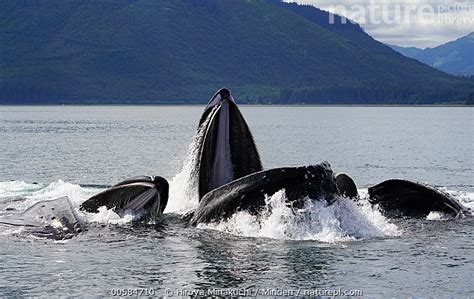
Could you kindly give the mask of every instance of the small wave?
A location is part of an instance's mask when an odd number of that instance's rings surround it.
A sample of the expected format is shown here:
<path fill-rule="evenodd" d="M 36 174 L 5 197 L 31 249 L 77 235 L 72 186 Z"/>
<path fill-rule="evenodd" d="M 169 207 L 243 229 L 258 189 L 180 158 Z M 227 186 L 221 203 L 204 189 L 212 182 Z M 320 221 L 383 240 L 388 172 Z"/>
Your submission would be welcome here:
<path fill-rule="evenodd" d="M 101 189 L 87 188 L 81 187 L 80 185 L 58 180 L 47 185 L 34 183 L 27 183 L 23 181 L 16 181 L 0 182 L 0 199 L 2 198 L 6 199 L 2 206 L 5 208 L 13 209 L 15 211 L 22 211 L 28 208 L 38 202 L 46 200 L 50 200 L 66 196 L 69 197 L 76 211 L 78 211 L 80 204 L 93 195 L 101 191 Z"/>
<path fill-rule="evenodd" d="M 74 206 L 78 206 L 88 198 L 93 195 L 97 193 L 101 189 L 87 188 L 82 187 L 78 184 L 74 184 L 60 180 L 51 183 L 43 188 L 34 192 L 30 195 L 26 196 L 28 198 L 35 201 L 53 199 L 65 196 L 69 197 Z"/>
<path fill-rule="evenodd" d="M 30 183 L 22 181 L 14 180 L 16 181 L 10 181 L 0 182 L 0 198 L 5 197 L 23 196 L 31 193 L 32 192 L 42 189 L 44 185 L 37 183 Z"/>
<path fill-rule="evenodd" d="M 379 237 L 391 237 L 400 235 L 401 231 L 396 225 L 391 223 L 376 209 L 362 202 L 358 204 L 346 198 L 338 198 L 335 203 L 329 206 L 325 201 L 307 199 L 303 209 L 294 211 L 286 205 L 286 193 L 282 190 L 267 198 L 267 210 L 259 217 L 251 215 L 247 212 L 238 212 L 228 220 L 217 223 L 201 224 L 197 227 L 216 230 L 246 237 L 262 237 L 276 239 L 301 240 L 315 240 L 328 243 L 344 242 Z"/>

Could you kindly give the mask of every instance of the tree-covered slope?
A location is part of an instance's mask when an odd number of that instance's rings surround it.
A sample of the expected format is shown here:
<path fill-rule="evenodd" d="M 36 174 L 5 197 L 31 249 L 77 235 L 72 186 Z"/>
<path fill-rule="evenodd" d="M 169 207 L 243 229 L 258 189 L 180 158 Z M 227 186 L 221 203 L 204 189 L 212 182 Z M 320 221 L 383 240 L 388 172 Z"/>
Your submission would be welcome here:
<path fill-rule="evenodd" d="M 271 0 L 120 0 L 112 1 L 6 0 L 0 2 L 0 103 L 167 103 L 204 102 L 218 87 L 225 86 L 231 88 L 240 100 L 280 103 L 296 102 L 317 103 L 424 103 L 466 101 L 474 89 L 473 81 L 453 77 L 405 57 L 374 40 L 354 24 L 331 26 L 322 19 L 329 14 L 308 6 L 287 5 Z"/>
<path fill-rule="evenodd" d="M 428 48 L 424 49 L 399 47 L 395 46 L 390 46 L 395 50 L 408 57 L 416 59 L 426 64 L 451 74 L 460 75 L 474 75 L 474 32 L 466 36 L 439 46 L 434 48 Z"/>

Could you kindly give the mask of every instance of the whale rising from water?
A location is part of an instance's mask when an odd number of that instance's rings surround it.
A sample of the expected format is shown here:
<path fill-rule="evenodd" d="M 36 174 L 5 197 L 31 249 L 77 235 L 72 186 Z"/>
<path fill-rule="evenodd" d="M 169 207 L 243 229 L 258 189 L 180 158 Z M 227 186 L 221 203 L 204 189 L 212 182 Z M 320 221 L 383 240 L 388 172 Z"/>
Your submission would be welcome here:
<path fill-rule="evenodd" d="M 193 171 L 198 181 L 198 187 L 199 199 L 212 190 L 240 178 L 263 169 L 258 151 L 254 142 L 253 137 L 247 124 L 230 93 L 228 89 L 222 88 L 211 98 L 203 113 L 199 122 L 197 133 L 197 150 L 195 154 Z"/>
<path fill-rule="evenodd" d="M 6 228 L 22 227 L 20 235 L 32 235 L 38 237 L 53 239 L 57 240 L 70 239 L 85 230 L 85 225 L 76 213 L 68 197 L 62 197 L 52 200 L 46 200 L 38 202 L 22 212 L 15 212 L 12 214 L 0 217 L 0 226 Z"/>
<path fill-rule="evenodd" d="M 165 178 L 157 176 L 139 176 L 125 180 L 94 196 L 82 203 L 80 209 L 92 213 L 97 213 L 99 207 L 105 206 L 109 209 L 113 209 L 121 218 L 126 213 L 131 213 L 137 218 L 134 220 L 154 220 L 161 215 L 166 207 L 168 199 L 169 185 Z"/>
<path fill-rule="evenodd" d="M 392 179 L 373 186 L 368 189 L 369 195 L 369 203 L 376 204 L 389 216 L 400 217 L 406 217 L 423 218 L 429 215 L 430 212 L 441 212 L 459 218 L 471 215 L 468 208 L 464 206 L 452 196 L 434 187 L 427 184 L 405 180 L 397 179 Z"/>
<path fill-rule="evenodd" d="M 254 173 L 229 183 L 211 191 L 202 198 L 189 223 L 194 225 L 227 219 L 237 212 L 242 211 L 247 211 L 254 215 L 258 215 L 262 211 L 266 204 L 265 197 L 270 196 L 281 190 L 285 190 L 286 199 L 288 205 L 295 209 L 302 208 L 304 203 L 303 200 L 308 197 L 312 199 L 325 200 L 330 204 L 334 201 L 335 195 L 339 195 L 333 173 L 328 162 L 324 162 L 319 165 L 293 168 L 278 168 Z"/>
<path fill-rule="evenodd" d="M 222 220 L 231 216 L 236 212 L 245 210 L 257 215 L 265 205 L 265 196 L 269 196 L 285 188 L 288 204 L 294 207 L 301 205 L 302 199 L 308 196 L 314 199 L 324 199 L 331 203 L 335 195 L 339 194 L 336 184 L 334 175 L 328 162 L 319 165 L 293 168 L 280 168 L 263 171 L 258 151 L 249 128 L 233 99 L 228 89 L 223 88 L 212 97 L 204 111 L 200 120 L 196 138 L 196 146 L 194 171 L 198 180 L 199 204 L 196 210 L 191 213 L 190 225 L 195 225 L 199 223 Z"/>
<path fill-rule="evenodd" d="M 257 215 L 265 205 L 265 196 L 269 196 L 280 190 L 285 189 L 288 204 L 293 206 L 298 205 L 305 196 L 315 199 L 325 198 L 330 204 L 337 194 L 357 200 L 359 196 L 356 185 L 350 176 L 344 173 L 334 175 L 327 162 L 314 166 L 275 169 L 263 171 L 258 152 L 249 129 L 227 89 L 221 89 L 213 97 L 204 111 L 199 123 L 198 136 L 198 157 L 195 169 L 198 174 L 200 203 L 191 217 L 190 224 L 195 225 L 204 222 L 217 221 L 228 218 L 236 212 L 245 210 Z M 376 204 L 388 215 L 404 215 L 414 217 L 422 217 L 432 211 L 440 211 L 457 215 L 469 215 L 468 209 L 451 196 L 429 185 L 400 180 L 391 180 L 369 188 L 369 202 Z"/>
<path fill-rule="evenodd" d="M 297 209 L 302 208 L 306 198 L 325 201 L 330 205 L 340 196 L 359 200 L 356 184 L 349 175 L 342 173 L 334 175 L 329 163 L 325 162 L 313 166 L 280 168 L 263 170 L 259 154 L 248 125 L 239 110 L 228 89 L 223 88 L 213 96 L 206 107 L 200 120 L 196 136 L 196 149 L 193 155 L 193 177 L 198 180 L 198 190 L 199 204 L 196 210 L 189 215 L 189 224 L 193 225 L 224 220 L 241 211 L 247 211 L 254 215 L 261 213 L 266 205 L 265 198 L 284 189 L 288 206 Z M 471 215 L 469 210 L 450 195 L 426 184 L 402 180 L 389 180 L 369 188 L 369 202 L 380 207 L 383 212 L 389 216 L 426 217 L 431 211 L 438 211 L 459 217 Z M 134 221 L 154 220 L 162 214 L 167 204 L 169 188 L 168 182 L 164 178 L 157 176 L 141 176 L 125 180 L 90 198 L 81 205 L 80 210 L 95 213 L 103 206 L 112 209 L 120 216 L 131 213 L 135 216 Z M 56 239 L 69 239 L 85 229 L 85 225 L 76 214 L 68 198 L 64 197 L 50 201 L 40 201 L 22 213 L 0 216 L 0 226 L 25 226 L 25 232 L 37 236 Z"/>

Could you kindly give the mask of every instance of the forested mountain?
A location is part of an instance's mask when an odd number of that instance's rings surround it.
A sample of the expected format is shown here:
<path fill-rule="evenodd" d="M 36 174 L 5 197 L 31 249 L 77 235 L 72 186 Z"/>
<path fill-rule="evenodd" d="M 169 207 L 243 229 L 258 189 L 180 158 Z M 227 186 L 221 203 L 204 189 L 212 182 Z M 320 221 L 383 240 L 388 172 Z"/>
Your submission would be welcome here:
<path fill-rule="evenodd" d="M 474 75 L 474 31 L 468 35 L 451 42 L 432 48 L 420 49 L 411 47 L 407 48 L 390 45 L 393 49 L 408 57 L 413 58 L 428 65 L 451 74 L 467 76 L 468 75 Z"/>
<path fill-rule="evenodd" d="M 474 93 L 474 80 L 451 76 L 400 54 L 371 38 L 357 24 L 337 22 L 329 25 L 329 14 L 316 8 L 272 0 L 67 0 L 2 0 L 0 6 L 0 103 L 205 103 L 216 89 L 223 86 L 230 87 L 240 102 L 281 103 L 337 103 L 370 104 L 381 103 L 398 104 L 456 102 L 465 104 Z"/>

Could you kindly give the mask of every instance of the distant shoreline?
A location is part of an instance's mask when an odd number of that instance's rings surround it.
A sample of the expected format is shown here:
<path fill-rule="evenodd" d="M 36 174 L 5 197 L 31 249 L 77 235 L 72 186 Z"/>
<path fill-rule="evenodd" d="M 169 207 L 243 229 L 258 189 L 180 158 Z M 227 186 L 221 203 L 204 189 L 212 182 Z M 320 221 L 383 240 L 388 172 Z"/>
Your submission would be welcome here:
<path fill-rule="evenodd" d="M 387 104 L 249 104 L 237 103 L 242 107 L 369 107 L 421 107 L 419 108 L 428 107 L 441 107 L 439 108 L 448 107 L 474 107 L 474 105 L 460 104 Z M 163 107 L 184 106 L 206 106 L 206 103 L 198 104 L 193 103 L 191 104 L 178 103 L 174 104 L 146 103 L 137 103 L 131 104 L 131 103 L 103 104 L 87 104 L 75 103 L 73 104 L 0 104 L 0 107 L 17 107 L 50 106 L 79 107 L 108 106 L 112 107 L 127 106 L 159 106 Z"/>

